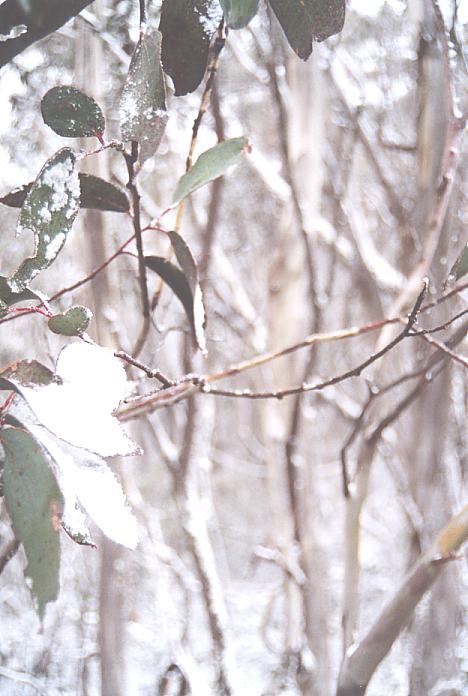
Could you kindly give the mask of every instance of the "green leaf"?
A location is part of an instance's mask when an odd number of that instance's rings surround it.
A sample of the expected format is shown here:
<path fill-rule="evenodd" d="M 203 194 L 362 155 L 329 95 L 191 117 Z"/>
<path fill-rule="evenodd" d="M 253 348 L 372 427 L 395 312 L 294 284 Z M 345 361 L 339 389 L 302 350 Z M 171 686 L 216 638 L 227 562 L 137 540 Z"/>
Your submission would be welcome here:
<path fill-rule="evenodd" d="M 86 307 L 77 305 L 70 308 L 64 313 L 55 315 L 48 320 L 48 328 L 54 333 L 66 336 L 80 336 L 86 331 L 93 316 L 91 311 Z"/>
<path fill-rule="evenodd" d="M 162 34 L 162 62 L 164 70 L 173 80 L 176 96 L 181 96 L 194 91 L 203 79 L 206 70 L 211 39 L 216 31 L 222 17 L 221 9 L 218 0 L 163 0 L 159 30 Z"/>
<path fill-rule="evenodd" d="M 130 208 L 128 197 L 123 190 L 108 182 L 99 177 L 90 174 L 80 173 L 79 178 L 81 193 L 81 207 L 89 209 L 95 209 L 103 211 L 116 212 L 128 212 Z"/>
<path fill-rule="evenodd" d="M 128 198 L 124 191 L 99 177 L 90 174 L 82 173 L 78 174 L 80 184 L 81 196 L 80 208 L 93 209 L 115 212 L 128 212 L 130 208 Z M 15 208 L 21 208 L 34 182 L 30 182 L 14 190 L 0 198 L 0 203 Z"/>
<path fill-rule="evenodd" d="M 29 230 L 33 232 L 35 244 L 35 255 L 24 260 L 18 269 L 8 281 L 11 290 L 16 294 L 24 290 L 32 279 L 53 262 L 62 248 L 78 212 L 80 203 L 80 189 L 78 175 L 75 169 L 75 154 L 68 148 L 63 148 L 47 161 L 27 195 L 21 211 L 17 231 Z"/>
<path fill-rule="evenodd" d="M 41 448 L 32 436 L 23 430 L 15 428 L 5 428 L 0 433 L 0 437 L 5 453 L 5 462 L 3 474 L 4 493 L 6 505 L 17 538 L 23 545 L 28 562 L 24 573 L 32 579 L 32 590 L 37 599 L 39 615 L 43 616 L 45 605 L 57 598 L 59 586 L 60 545 L 58 533 L 62 503 L 62 496 Z"/>
<path fill-rule="evenodd" d="M 4 301 L 0 299 L 0 319 L 4 318 L 8 313 L 8 306 Z"/>
<path fill-rule="evenodd" d="M 450 271 L 449 278 L 450 281 L 456 281 L 458 280 L 468 273 L 468 244 L 466 244 L 463 250 L 455 262 L 453 266 Z"/>
<path fill-rule="evenodd" d="M 163 257 L 155 256 L 145 256 L 145 265 L 151 270 L 157 273 L 170 288 L 178 298 L 183 306 L 189 321 L 193 336 L 197 346 L 202 352 L 206 352 L 206 342 L 204 333 L 205 317 L 202 294 L 198 278 L 198 271 L 196 263 L 187 244 L 174 230 L 169 233 L 176 257 L 181 266 L 182 270 Z"/>
<path fill-rule="evenodd" d="M 184 198 L 199 188 L 222 175 L 226 172 L 228 168 L 238 162 L 241 154 L 250 150 L 250 145 L 246 138 L 241 137 L 227 140 L 202 153 L 191 169 L 184 175 L 180 179 L 173 197 L 172 204 L 174 205 L 180 202 Z"/>
<path fill-rule="evenodd" d="M 120 104 L 120 126 L 122 139 L 126 141 L 133 140 L 138 142 L 140 146 L 140 161 L 144 161 L 156 152 L 164 132 L 168 118 L 165 100 L 165 83 L 161 65 L 161 34 L 157 31 L 153 31 L 140 38 L 132 57 L 127 78 L 122 93 Z"/>
<path fill-rule="evenodd" d="M 93 99 L 76 88 L 64 86 L 59 86 L 53 88 L 46 93 L 41 102 L 41 110 L 44 122 L 61 137 L 89 137 L 103 134 L 105 127 L 105 120 L 101 109 Z"/>
<path fill-rule="evenodd" d="M 9 306 L 21 302 L 32 300 L 44 300 L 44 296 L 42 294 L 27 288 L 18 293 L 13 293 L 8 283 L 8 279 L 4 276 L 0 276 L 0 300 Z"/>
<path fill-rule="evenodd" d="M 239 29 L 246 26 L 257 13 L 259 0 L 220 0 L 227 27 L 234 29 Z"/>
<path fill-rule="evenodd" d="M 12 364 L 0 372 L 0 389 L 5 390 L 13 390 L 19 392 L 21 387 L 26 386 L 42 386 L 50 384 L 57 381 L 53 372 L 48 368 L 35 360 L 23 360 Z"/>
<path fill-rule="evenodd" d="M 291 47 L 301 59 L 306 60 L 312 52 L 312 40 L 322 41 L 330 36 L 340 32 L 343 26 L 345 17 L 345 0 L 268 0 L 282 28 Z"/>

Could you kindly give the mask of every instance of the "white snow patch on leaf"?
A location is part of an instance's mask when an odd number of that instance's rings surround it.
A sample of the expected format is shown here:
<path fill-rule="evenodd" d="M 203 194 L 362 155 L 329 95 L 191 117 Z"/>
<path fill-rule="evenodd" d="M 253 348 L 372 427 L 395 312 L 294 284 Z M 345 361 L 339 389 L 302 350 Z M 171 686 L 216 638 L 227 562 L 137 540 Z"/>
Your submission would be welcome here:
<path fill-rule="evenodd" d="M 60 354 L 57 362 L 56 373 L 62 380 L 62 384 L 52 383 L 42 387 L 20 386 L 21 393 L 34 412 L 40 423 L 59 438 L 79 448 L 84 448 L 103 457 L 118 455 L 124 456 L 141 453 L 140 449 L 126 434 L 112 413 L 127 394 L 129 389 L 124 368 L 109 349 L 82 343 L 75 343 L 65 347 Z"/>
<path fill-rule="evenodd" d="M 40 425 L 29 425 L 28 428 L 47 451 L 52 459 L 52 467 L 65 500 L 65 522 L 83 533 L 83 524 L 80 506 L 108 538 L 129 548 L 134 549 L 138 542 L 137 523 L 128 505 L 123 491 L 116 477 L 103 459 L 87 451 L 72 446 L 62 442 Z"/>

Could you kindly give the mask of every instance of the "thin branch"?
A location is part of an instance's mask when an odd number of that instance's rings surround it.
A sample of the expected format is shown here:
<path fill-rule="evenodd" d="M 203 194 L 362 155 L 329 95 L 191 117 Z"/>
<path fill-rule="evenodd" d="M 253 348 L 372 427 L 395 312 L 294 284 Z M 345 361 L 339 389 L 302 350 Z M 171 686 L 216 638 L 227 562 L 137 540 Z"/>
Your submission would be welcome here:
<path fill-rule="evenodd" d="M 318 384 L 304 384 L 282 390 L 265 392 L 253 392 L 249 390 L 224 390 L 212 389 L 203 379 L 200 388 L 202 392 L 220 396 L 226 396 L 242 398 L 255 399 L 275 398 L 279 399 L 293 394 L 302 393 L 319 390 L 338 383 L 350 378 L 359 376 L 365 369 L 378 360 L 390 351 L 404 339 L 410 335 L 411 329 L 415 323 L 424 297 L 427 289 L 427 281 L 426 281 L 408 318 L 405 328 L 391 341 L 378 351 L 354 368 Z"/>
<path fill-rule="evenodd" d="M 154 378 L 160 381 L 164 387 L 170 387 L 175 385 L 175 382 L 164 375 L 160 370 L 156 369 L 152 369 L 147 366 L 138 360 L 127 353 L 123 351 L 117 351 L 114 353 L 115 357 L 119 358 L 143 371 L 149 378 Z"/>
<path fill-rule="evenodd" d="M 421 338 L 431 345 L 436 347 L 440 351 L 444 353 L 452 359 L 462 365 L 463 367 L 468 368 L 468 359 L 452 350 L 443 343 L 439 341 L 431 336 L 423 333 L 424 334 L 414 334 L 416 335 L 420 335 Z"/>
<path fill-rule="evenodd" d="M 147 283 L 146 267 L 144 257 L 140 211 L 140 195 L 135 181 L 136 175 L 135 167 L 138 157 L 139 146 L 137 141 L 132 141 L 131 148 L 131 153 L 122 152 L 127 166 L 128 174 L 128 180 L 127 187 L 131 195 L 132 201 L 132 206 L 134 235 L 136 243 L 138 255 L 139 277 L 143 313 L 144 319 L 150 316 L 150 306 Z"/>

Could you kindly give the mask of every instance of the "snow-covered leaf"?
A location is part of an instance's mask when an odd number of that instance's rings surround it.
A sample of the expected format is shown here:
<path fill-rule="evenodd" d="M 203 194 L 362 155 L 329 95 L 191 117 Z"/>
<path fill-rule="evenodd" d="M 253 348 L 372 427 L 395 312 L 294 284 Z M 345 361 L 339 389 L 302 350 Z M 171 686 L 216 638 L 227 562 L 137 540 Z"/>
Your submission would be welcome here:
<path fill-rule="evenodd" d="M 18 293 L 25 289 L 31 280 L 54 261 L 65 242 L 79 209 L 80 201 L 80 189 L 78 175 L 75 169 L 75 154 L 68 148 L 63 148 L 47 161 L 27 195 L 21 210 L 17 232 L 28 230 L 34 234 L 35 250 L 34 256 L 24 260 L 8 282 L 12 291 Z"/>
<path fill-rule="evenodd" d="M 19 392 L 21 387 L 28 386 L 43 386 L 51 383 L 57 381 L 53 372 L 36 360 L 22 360 L 8 366 L 0 372 L 0 389 L 7 390 L 14 390 Z"/>
<path fill-rule="evenodd" d="M 202 352 L 206 352 L 206 341 L 204 332 L 205 322 L 205 313 L 202 292 L 199 282 L 197 264 L 189 247 L 183 238 L 174 230 L 167 233 L 171 240 L 177 260 L 182 270 L 162 257 L 152 256 L 145 257 L 145 263 L 147 267 L 156 272 L 173 291 L 181 302 L 188 317 L 194 338 L 197 346 Z"/>
<path fill-rule="evenodd" d="M 162 34 L 162 62 L 164 70 L 173 80 L 176 96 L 184 95 L 195 90 L 203 79 L 207 65 L 210 43 L 213 36 L 222 18 L 222 13 L 218 0 L 164 0 L 162 6 L 160 24 L 159 28 Z"/>
<path fill-rule="evenodd" d="M 79 448 L 84 448 L 101 456 L 128 455 L 139 453 L 139 449 L 123 430 L 112 413 L 128 392 L 125 369 L 109 349 L 85 343 L 75 343 L 67 346 L 61 351 L 57 363 L 55 376 L 47 373 L 47 369 L 32 361 L 9 373 L 1 373 L 0 385 L 7 384 L 2 388 L 14 388 L 26 401 L 41 424 L 61 439 Z M 28 375 L 24 378 L 22 373 L 28 365 L 35 368 L 46 383 L 42 385 Z"/>
<path fill-rule="evenodd" d="M 28 562 L 24 573 L 32 579 L 32 590 L 37 599 L 39 613 L 42 617 L 46 603 L 55 600 L 58 594 L 59 586 L 60 545 L 58 532 L 63 501 L 59 488 L 40 447 L 33 437 L 26 431 L 16 428 L 7 428 L 0 431 L 0 437 L 5 453 L 5 462 L 3 474 L 4 493 L 7 509 L 11 519 L 16 536 L 23 545 Z"/>
<path fill-rule="evenodd" d="M 321 41 L 341 31 L 345 17 L 345 0 L 268 0 L 282 28 L 291 47 L 301 59 L 306 60 L 311 54 L 313 40 Z"/>
<path fill-rule="evenodd" d="M 246 26 L 257 13 L 259 0 L 220 0 L 227 27 L 234 29 L 239 29 Z"/>
<path fill-rule="evenodd" d="M 64 313 L 55 315 L 48 320 L 48 326 L 51 331 L 57 334 L 67 336 L 81 336 L 87 329 L 92 318 L 92 312 L 86 307 L 78 305 L 70 308 Z"/>
<path fill-rule="evenodd" d="M 83 449 L 75 447 L 57 438 L 43 427 L 36 424 L 27 424 L 28 428 L 46 450 L 52 459 L 52 467 L 65 500 L 64 511 L 65 529 L 75 540 L 84 539 L 88 540 L 88 546 L 93 544 L 81 512 L 82 508 L 108 538 L 129 548 L 135 548 L 138 542 L 137 523 L 127 503 L 122 489 L 114 474 L 102 458 Z"/>
<path fill-rule="evenodd" d="M 249 141 L 242 137 L 229 139 L 220 143 L 201 154 L 191 169 L 180 178 L 171 204 L 175 205 L 191 193 L 209 182 L 224 174 L 230 166 L 234 165 L 239 161 L 241 154 L 250 151 Z"/>
<path fill-rule="evenodd" d="M 468 273 L 468 244 L 466 244 L 463 250 L 455 262 L 450 271 L 449 277 L 449 281 L 457 281 Z"/>
<path fill-rule="evenodd" d="M 4 301 L 0 299 L 0 319 L 4 318 L 8 313 L 8 306 Z"/>
<path fill-rule="evenodd" d="M 80 191 L 81 191 L 80 202 L 80 208 L 93 209 L 115 212 L 128 212 L 130 207 L 127 195 L 123 190 L 97 176 L 84 173 L 79 173 Z M 34 182 L 30 182 L 14 190 L 0 198 L 0 203 L 10 207 L 19 208 L 23 205 L 27 195 L 31 188 Z"/>
<path fill-rule="evenodd" d="M 120 128 L 123 141 L 135 140 L 140 144 L 140 161 L 144 161 L 156 152 L 164 133 L 168 118 L 165 99 L 165 86 L 164 77 L 161 66 L 161 34 L 157 31 L 152 31 L 140 38 L 132 57 L 127 78 L 122 93 L 120 104 Z"/>
<path fill-rule="evenodd" d="M 21 302 L 32 300 L 40 300 L 44 299 L 44 296 L 36 291 L 26 288 L 17 293 L 12 292 L 6 277 L 0 275 L 0 299 L 8 306 Z"/>
<path fill-rule="evenodd" d="M 51 89 L 46 93 L 41 102 L 41 110 L 44 122 L 61 137 L 89 137 L 103 134 L 105 127 L 105 120 L 101 108 L 93 99 L 76 88 L 65 86 L 59 86 Z"/>

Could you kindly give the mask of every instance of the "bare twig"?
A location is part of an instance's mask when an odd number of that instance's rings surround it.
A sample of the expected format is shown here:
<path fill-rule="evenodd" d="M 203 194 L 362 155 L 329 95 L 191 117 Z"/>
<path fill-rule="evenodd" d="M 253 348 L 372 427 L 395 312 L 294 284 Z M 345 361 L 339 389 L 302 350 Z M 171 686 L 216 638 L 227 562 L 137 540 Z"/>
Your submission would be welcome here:
<path fill-rule="evenodd" d="M 150 307 L 147 283 L 146 267 L 144 257 L 140 211 L 140 196 L 136 182 L 136 172 L 135 168 L 138 158 L 139 146 L 137 141 L 132 141 L 130 154 L 127 152 L 123 152 L 128 172 L 128 180 L 127 187 L 131 195 L 132 201 L 132 206 L 134 235 L 136 243 L 138 255 L 139 277 L 143 314 L 144 318 L 148 317 L 150 313 Z"/>

